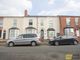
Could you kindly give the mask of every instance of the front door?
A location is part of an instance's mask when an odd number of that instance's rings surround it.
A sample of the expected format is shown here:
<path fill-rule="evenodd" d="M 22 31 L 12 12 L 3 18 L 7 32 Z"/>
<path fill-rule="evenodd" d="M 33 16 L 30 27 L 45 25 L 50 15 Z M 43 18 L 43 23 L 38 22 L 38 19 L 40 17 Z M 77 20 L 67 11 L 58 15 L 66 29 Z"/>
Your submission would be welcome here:
<path fill-rule="evenodd" d="M 44 39 L 44 30 L 42 28 L 41 33 L 41 39 Z"/>
<path fill-rule="evenodd" d="M 6 31 L 4 31 L 3 34 L 3 39 L 7 38 L 6 37 Z"/>

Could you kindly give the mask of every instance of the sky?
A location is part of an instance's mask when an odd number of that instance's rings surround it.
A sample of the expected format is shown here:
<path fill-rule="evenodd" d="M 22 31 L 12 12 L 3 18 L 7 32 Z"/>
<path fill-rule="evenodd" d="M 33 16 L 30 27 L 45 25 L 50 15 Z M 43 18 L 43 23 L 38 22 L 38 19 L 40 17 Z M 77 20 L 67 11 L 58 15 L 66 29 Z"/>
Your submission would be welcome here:
<path fill-rule="evenodd" d="M 51 16 L 64 15 L 79 16 L 80 16 L 80 0 L 0 0 L 0 16 L 23 16 L 24 14 L 24 10 L 27 9 L 28 10 L 28 14 L 31 15 L 35 16 L 34 15 L 38 16 L 36 15 L 41 16 Z"/>

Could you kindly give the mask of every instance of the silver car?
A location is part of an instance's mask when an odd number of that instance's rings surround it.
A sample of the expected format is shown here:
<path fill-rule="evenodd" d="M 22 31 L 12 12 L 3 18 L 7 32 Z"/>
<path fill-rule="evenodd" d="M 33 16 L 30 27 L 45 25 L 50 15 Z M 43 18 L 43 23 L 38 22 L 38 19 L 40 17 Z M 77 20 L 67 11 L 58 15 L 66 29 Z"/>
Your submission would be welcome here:
<path fill-rule="evenodd" d="M 22 34 L 17 37 L 18 38 L 8 40 L 7 42 L 7 46 L 11 47 L 17 45 L 25 45 L 29 44 L 33 46 L 35 46 L 41 44 L 41 42 L 36 34 Z"/>

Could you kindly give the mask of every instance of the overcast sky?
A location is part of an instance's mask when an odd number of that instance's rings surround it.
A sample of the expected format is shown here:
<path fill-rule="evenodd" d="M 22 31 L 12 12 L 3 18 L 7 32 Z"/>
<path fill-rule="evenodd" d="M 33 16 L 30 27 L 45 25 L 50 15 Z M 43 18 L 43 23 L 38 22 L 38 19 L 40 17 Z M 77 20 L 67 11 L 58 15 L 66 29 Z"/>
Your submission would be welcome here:
<path fill-rule="evenodd" d="M 31 15 L 50 15 L 54 16 L 59 15 L 70 15 L 79 16 L 80 14 L 80 0 L 0 0 L 0 16 L 12 16 L 16 15 L 17 16 L 23 16 L 24 14 L 24 10 L 27 9 L 30 16 Z"/>

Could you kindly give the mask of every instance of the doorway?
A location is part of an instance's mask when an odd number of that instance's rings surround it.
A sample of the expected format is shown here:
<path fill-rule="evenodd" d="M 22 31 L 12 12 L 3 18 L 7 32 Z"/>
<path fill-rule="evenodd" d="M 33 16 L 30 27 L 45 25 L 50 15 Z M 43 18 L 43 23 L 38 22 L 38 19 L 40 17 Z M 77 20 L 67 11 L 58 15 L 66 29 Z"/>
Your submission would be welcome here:
<path fill-rule="evenodd" d="M 7 38 L 6 37 L 6 31 L 4 29 L 3 35 L 3 39 Z"/>
<path fill-rule="evenodd" d="M 44 40 L 44 31 L 45 30 L 41 29 L 41 36 L 40 34 L 41 40 Z"/>

